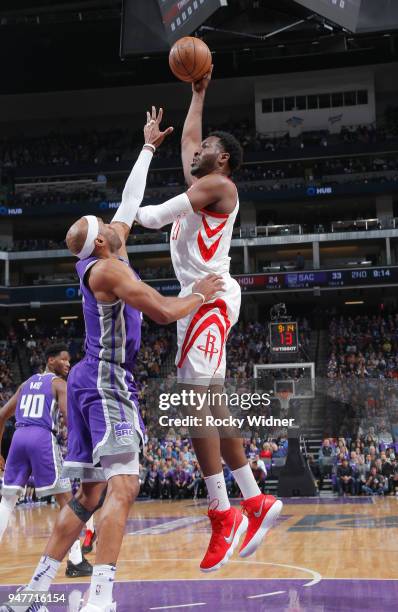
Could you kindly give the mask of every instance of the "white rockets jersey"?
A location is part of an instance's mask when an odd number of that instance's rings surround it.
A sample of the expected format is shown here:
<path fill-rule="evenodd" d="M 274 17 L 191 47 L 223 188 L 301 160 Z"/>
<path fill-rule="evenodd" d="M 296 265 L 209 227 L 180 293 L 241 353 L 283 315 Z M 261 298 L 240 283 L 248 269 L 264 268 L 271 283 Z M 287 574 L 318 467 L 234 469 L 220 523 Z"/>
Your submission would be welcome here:
<path fill-rule="evenodd" d="M 230 214 L 217 213 L 203 209 L 198 212 L 193 212 L 182 216 L 173 224 L 171 233 L 170 244 L 172 262 L 176 276 L 183 288 L 210 273 L 214 273 L 222 275 L 229 274 L 230 262 L 229 253 L 234 223 L 239 210 L 239 198 L 234 209 Z"/>

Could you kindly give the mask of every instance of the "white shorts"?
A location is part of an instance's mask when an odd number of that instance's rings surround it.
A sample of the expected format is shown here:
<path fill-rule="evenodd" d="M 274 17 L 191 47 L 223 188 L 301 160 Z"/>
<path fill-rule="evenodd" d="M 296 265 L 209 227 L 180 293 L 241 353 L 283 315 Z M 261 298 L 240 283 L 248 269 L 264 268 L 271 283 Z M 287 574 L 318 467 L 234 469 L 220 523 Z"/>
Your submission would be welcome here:
<path fill-rule="evenodd" d="M 217 294 L 213 300 L 202 305 L 188 316 L 177 321 L 177 341 L 178 349 L 176 358 L 177 378 L 179 382 L 188 381 L 192 384 L 202 385 L 208 385 L 213 378 L 220 382 L 225 379 L 226 367 L 226 356 L 225 345 L 231 327 L 238 321 L 241 302 L 241 290 L 239 285 L 229 274 L 224 281 L 225 289 Z M 180 292 L 180 297 L 184 297 L 192 292 L 192 284 Z"/>

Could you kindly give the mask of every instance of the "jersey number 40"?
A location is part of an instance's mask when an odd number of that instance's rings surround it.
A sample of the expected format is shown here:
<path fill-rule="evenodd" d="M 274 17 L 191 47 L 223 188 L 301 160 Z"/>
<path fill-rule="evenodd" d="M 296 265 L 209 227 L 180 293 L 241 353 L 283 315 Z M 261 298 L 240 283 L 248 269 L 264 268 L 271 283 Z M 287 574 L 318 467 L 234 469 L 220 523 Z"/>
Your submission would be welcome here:
<path fill-rule="evenodd" d="M 20 408 L 23 413 L 24 418 L 41 418 L 43 414 L 44 407 L 45 401 L 45 395 L 41 394 L 30 394 L 21 396 Z"/>

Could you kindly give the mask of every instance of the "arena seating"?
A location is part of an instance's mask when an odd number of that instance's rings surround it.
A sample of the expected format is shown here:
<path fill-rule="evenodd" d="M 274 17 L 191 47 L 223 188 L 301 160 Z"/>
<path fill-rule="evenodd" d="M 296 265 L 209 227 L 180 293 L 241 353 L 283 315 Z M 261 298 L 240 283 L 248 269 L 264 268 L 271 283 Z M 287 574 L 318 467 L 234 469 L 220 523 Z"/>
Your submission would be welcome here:
<path fill-rule="evenodd" d="M 90 162 L 103 170 L 109 162 L 117 162 L 133 158 L 137 147 L 142 139 L 141 125 L 136 125 L 134 129 L 114 129 L 102 132 L 81 130 L 77 133 L 52 133 L 34 138 L 4 139 L 0 141 L 0 161 L 4 167 L 26 168 L 30 166 L 67 166 L 77 162 Z M 291 138 L 288 133 L 275 135 L 261 134 L 257 133 L 251 120 L 246 120 L 236 124 L 218 125 L 216 129 L 209 125 L 204 130 L 205 135 L 214 129 L 232 131 L 241 142 L 245 152 L 274 152 L 317 147 L 324 151 L 337 145 L 357 143 L 364 146 L 395 140 L 398 134 L 397 125 L 389 123 L 385 128 L 375 129 L 372 125 L 364 126 L 343 127 L 339 133 L 333 135 L 324 129 L 316 133 L 304 134 L 297 138 Z M 179 133 L 177 129 L 173 142 L 159 149 L 159 155 L 166 160 L 179 157 Z"/>

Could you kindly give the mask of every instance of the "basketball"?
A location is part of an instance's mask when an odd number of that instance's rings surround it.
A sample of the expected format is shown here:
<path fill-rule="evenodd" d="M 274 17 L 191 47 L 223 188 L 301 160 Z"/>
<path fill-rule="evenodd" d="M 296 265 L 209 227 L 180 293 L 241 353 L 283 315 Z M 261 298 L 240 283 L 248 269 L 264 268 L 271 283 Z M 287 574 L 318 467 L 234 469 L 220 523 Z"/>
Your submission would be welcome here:
<path fill-rule="evenodd" d="M 193 37 L 183 37 L 176 42 L 170 50 L 169 59 L 169 63 L 172 73 L 180 80 L 186 82 L 194 82 L 200 80 L 210 70 L 212 62 L 212 56 L 209 47 L 201 39 Z"/>

